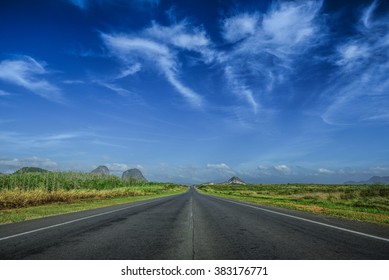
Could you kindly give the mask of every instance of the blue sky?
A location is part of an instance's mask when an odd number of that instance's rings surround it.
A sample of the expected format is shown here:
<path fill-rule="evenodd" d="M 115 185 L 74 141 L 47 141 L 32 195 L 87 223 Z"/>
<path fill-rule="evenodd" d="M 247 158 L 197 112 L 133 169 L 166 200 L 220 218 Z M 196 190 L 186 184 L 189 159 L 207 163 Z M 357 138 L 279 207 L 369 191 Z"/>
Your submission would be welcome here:
<path fill-rule="evenodd" d="M 340 183 L 350 180 L 364 180 L 374 175 L 389 175 L 389 3 L 385 1 L 231 1 L 98 0 L 13 1 L 0 2 L 0 172 L 12 172 L 23 166 L 37 166 L 51 170 L 67 170 L 88 171 L 99 165 L 107 165 L 113 174 L 120 175 L 125 169 L 138 167 L 149 180 L 194 183 L 225 180 L 234 175 L 253 183 L 311 182 L 318 183 Z"/>

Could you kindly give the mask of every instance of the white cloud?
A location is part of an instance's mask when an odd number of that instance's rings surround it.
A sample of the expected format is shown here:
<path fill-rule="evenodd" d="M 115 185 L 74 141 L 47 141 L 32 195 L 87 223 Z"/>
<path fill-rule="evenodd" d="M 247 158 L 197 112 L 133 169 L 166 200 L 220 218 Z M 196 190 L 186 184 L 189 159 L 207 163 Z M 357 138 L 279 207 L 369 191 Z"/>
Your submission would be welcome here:
<path fill-rule="evenodd" d="M 320 14 L 322 5 L 322 1 L 292 1 L 290 2 L 276 2 L 262 17 L 262 21 L 258 22 L 259 16 L 255 15 L 248 17 L 247 14 L 238 14 L 230 18 L 226 18 L 224 22 L 229 22 L 241 18 L 251 22 L 249 30 L 250 37 L 238 44 L 233 51 L 237 54 L 262 54 L 260 55 L 268 54 L 281 59 L 286 59 L 291 56 L 301 53 L 314 46 L 320 43 L 325 35 L 325 26 Z M 225 29 L 223 34 L 229 33 Z M 261 56 L 257 58 L 261 61 Z M 233 28 L 230 32 L 234 33 Z"/>
<path fill-rule="evenodd" d="M 229 49 L 218 55 L 218 60 L 224 67 L 224 73 L 231 91 L 248 104 L 254 113 L 258 111 L 266 94 L 271 92 L 275 94 L 274 87 L 284 82 L 293 71 L 299 60 L 303 58 L 302 54 L 319 45 L 323 42 L 326 35 L 325 23 L 320 13 L 323 1 L 294 1 L 282 2 L 276 1 L 265 14 L 251 13 L 239 13 L 223 20 L 221 28 L 223 37 L 227 43 L 233 42 Z"/>
<path fill-rule="evenodd" d="M 251 14 L 243 13 L 227 18 L 223 21 L 222 30 L 222 34 L 224 39 L 229 42 L 235 42 L 255 34 L 259 21 L 259 14 Z"/>
<path fill-rule="evenodd" d="M 107 142 L 97 139 L 95 139 L 90 142 L 90 143 L 95 145 L 102 146 L 110 147 L 115 148 L 124 149 L 128 149 L 128 146 L 116 144 L 114 144 L 111 142 Z"/>
<path fill-rule="evenodd" d="M 138 164 L 137 163 L 136 168 L 141 170 L 145 169 L 142 165 Z"/>
<path fill-rule="evenodd" d="M 98 84 L 106 88 L 107 88 L 112 91 L 123 97 L 127 97 L 132 95 L 134 94 L 130 91 L 126 89 L 120 87 L 114 84 L 109 83 L 100 81 L 99 80 Z"/>
<path fill-rule="evenodd" d="M 194 107 L 201 107 L 203 103 L 202 97 L 198 94 L 183 84 L 178 78 L 178 65 L 177 60 L 173 53 L 166 45 L 153 41 L 153 40 L 130 36 L 120 35 L 114 35 L 102 34 L 102 37 L 106 45 L 112 53 L 122 59 L 123 63 L 127 63 L 129 58 L 142 58 L 152 62 L 154 66 L 157 66 L 160 71 L 164 74 L 168 82 Z"/>
<path fill-rule="evenodd" d="M 67 133 L 65 134 L 60 134 L 52 135 L 42 138 L 43 139 L 49 141 L 66 140 L 76 138 L 80 135 L 73 133 Z"/>
<path fill-rule="evenodd" d="M 237 74 L 234 72 L 234 68 L 230 66 L 226 66 L 225 69 L 225 74 L 226 78 L 230 85 L 233 92 L 239 97 L 246 100 L 247 103 L 251 106 L 254 113 L 257 113 L 259 106 L 259 105 L 255 99 L 252 90 L 247 86 L 246 86 L 242 80 L 237 78 Z"/>
<path fill-rule="evenodd" d="M 31 57 L 25 56 L 21 58 L 16 60 L 3 60 L 0 64 L 0 80 L 2 80 L 23 87 L 37 95 L 54 102 L 62 102 L 63 100 L 62 95 L 57 87 L 52 84 L 46 80 L 39 77 L 48 74 L 45 68 L 43 63 L 40 63 Z"/>
<path fill-rule="evenodd" d="M 63 146 L 63 144 L 70 141 L 70 140 L 77 139 L 84 137 L 88 135 L 87 133 L 79 132 L 63 133 L 44 135 L 28 135 L 15 132 L 8 132 L 2 131 L 0 134 L 0 141 L 3 147 L 9 150 L 24 150 L 40 148 L 45 148 Z"/>
<path fill-rule="evenodd" d="M 338 48 L 339 58 L 336 64 L 343 66 L 348 70 L 352 70 L 356 63 L 360 63 L 364 60 L 368 58 L 370 54 L 370 48 L 366 45 L 364 43 L 356 42 L 351 42 L 344 45 L 343 45 Z"/>
<path fill-rule="evenodd" d="M 295 2 L 277 2 L 269 12 L 263 17 L 262 27 L 264 34 L 271 43 L 280 47 L 284 52 L 289 52 L 289 48 L 293 47 L 299 44 L 304 44 L 309 40 L 315 38 L 315 33 L 319 31 L 315 21 L 322 5 L 322 1 L 297 1 Z"/>
<path fill-rule="evenodd" d="M 291 168 L 286 165 L 282 164 L 280 165 L 276 165 L 274 166 L 275 170 L 276 170 L 284 174 L 289 174 L 291 172 Z"/>
<path fill-rule="evenodd" d="M 106 164 L 106 165 L 110 171 L 114 172 L 112 173 L 119 172 L 123 172 L 131 168 L 130 166 L 124 163 L 110 163 Z"/>
<path fill-rule="evenodd" d="M 360 122 L 373 121 L 383 122 L 388 121 L 389 107 L 389 100 L 387 96 L 389 89 L 389 45 L 389 12 L 378 18 L 374 18 L 373 15 L 378 6 L 378 2 L 374 1 L 363 13 L 360 20 L 363 24 L 356 25 L 357 34 L 347 39 L 336 47 L 338 52 L 333 64 L 338 65 L 338 70 L 334 74 L 330 86 L 322 94 L 323 103 L 329 104 L 325 109 L 321 116 L 326 123 L 336 125 L 352 124 Z"/>
<path fill-rule="evenodd" d="M 272 90 L 278 85 L 284 82 L 304 52 L 318 45 L 325 35 L 324 21 L 320 15 L 322 1 L 295 1 L 293 2 L 278 2 L 271 6 L 267 12 L 262 14 L 256 11 L 248 13 L 237 13 L 220 21 L 221 34 L 227 44 L 222 44 L 222 48 L 218 48 L 206 31 L 203 26 L 195 26 L 188 20 L 178 21 L 174 19 L 171 25 L 162 25 L 152 21 L 150 26 L 140 31 L 126 34 L 101 34 L 102 39 L 110 54 L 120 59 L 125 68 L 116 78 L 123 78 L 141 71 L 152 68 L 160 72 L 170 85 L 190 104 L 195 107 L 202 108 L 206 105 L 203 96 L 192 87 L 184 82 L 182 70 L 189 66 L 200 63 L 206 64 L 210 68 L 221 70 L 226 82 L 226 87 L 222 90 L 234 94 L 240 104 L 234 104 L 227 110 L 234 111 L 246 111 L 245 116 L 248 120 L 259 119 L 259 112 L 264 114 L 268 112 L 262 101 L 271 99 L 266 95 L 270 93 L 279 94 Z"/>
<path fill-rule="evenodd" d="M 319 168 L 318 171 L 319 173 L 324 174 L 334 174 L 334 171 L 332 171 L 328 169 L 324 168 Z"/>
<path fill-rule="evenodd" d="M 170 38 L 173 45 L 186 49 L 191 50 L 196 50 L 200 48 L 208 45 L 208 40 L 205 36 L 205 32 L 200 32 L 202 33 L 194 34 L 184 34 L 186 33 L 179 34 L 171 38 Z"/>
<path fill-rule="evenodd" d="M 136 63 L 132 65 L 121 71 L 121 73 L 115 78 L 117 79 L 121 79 L 126 77 L 131 76 L 135 74 L 141 70 L 142 68 L 141 64 L 140 63 Z"/>
<path fill-rule="evenodd" d="M 183 21 L 182 22 L 169 26 L 162 26 L 154 22 L 151 27 L 145 30 L 144 33 L 146 36 L 167 44 L 186 50 L 197 52 L 205 56 L 207 61 L 211 60 L 212 51 L 209 48 L 211 44 L 210 40 L 209 40 L 205 31 L 199 28 L 194 27 L 190 25 L 187 22 Z"/>
<path fill-rule="evenodd" d="M 373 166 L 375 167 L 371 167 L 369 171 L 379 174 L 385 174 L 389 173 L 389 166 Z"/>
<path fill-rule="evenodd" d="M 230 170 L 231 169 L 228 165 L 224 163 L 219 163 L 221 164 L 207 164 L 207 168 L 222 169 L 226 170 Z"/>
<path fill-rule="evenodd" d="M 285 2 L 274 4 L 263 16 L 257 12 L 247 13 L 238 13 L 220 21 L 221 27 L 221 34 L 225 41 L 231 44 L 222 50 L 218 49 L 202 26 L 195 26 L 188 20 L 184 20 L 165 26 L 152 22 L 150 27 L 138 32 L 130 34 L 102 34 L 102 38 L 110 53 L 119 58 L 126 67 L 118 78 L 127 76 L 149 67 L 156 69 L 162 73 L 166 79 L 185 100 L 194 107 L 204 107 L 205 103 L 201 95 L 183 82 L 181 78 L 182 65 L 180 60 L 182 57 L 194 63 L 204 63 L 223 71 L 227 90 L 235 95 L 239 101 L 251 109 L 249 114 L 257 114 L 262 108 L 261 100 L 264 95 L 273 90 L 274 86 L 284 81 L 288 73 L 292 73 L 294 60 L 300 54 L 318 44 L 325 32 L 319 14 L 323 1 L 297 1 L 295 2 Z M 236 109 L 241 110 L 242 105 L 238 104 Z"/>
<path fill-rule="evenodd" d="M 103 39 L 106 44 L 114 53 L 118 53 L 122 57 L 127 57 L 130 53 L 134 51 L 140 54 L 146 55 L 153 59 L 157 59 L 156 55 L 167 57 L 171 56 L 171 54 L 166 46 L 147 39 L 141 38 L 122 35 L 114 35 L 102 34 Z"/>
<path fill-rule="evenodd" d="M 309 175 L 307 169 L 297 166 L 291 166 L 284 164 L 274 164 L 276 165 L 270 164 L 261 164 L 257 166 L 256 172 L 258 172 L 262 175 L 268 176 L 272 176 L 277 177 L 275 176 L 280 176 L 284 177 L 284 176 L 288 177 L 306 173 L 306 175 Z"/>
<path fill-rule="evenodd" d="M 375 10 L 376 10 L 378 3 L 378 1 L 376 0 L 374 0 L 369 7 L 367 7 L 364 11 L 362 15 L 361 20 L 366 28 L 370 28 L 371 26 L 371 19 Z"/>
<path fill-rule="evenodd" d="M 201 107 L 203 104 L 203 98 L 198 94 L 189 88 L 184 85 L 178 80 L 174 71 L 169 66 L 170 63 L 166 64 L 163 61 L 161 65 L 165 73 L 167 80 L 175 87 L 177 91 L 181 93 L 192 106 L 197 107 Z"/>
<path fill-rule="evenodd" d="M 261 164 L 257 166 L 255 171 L 254 172 L 255 174 L 259 174 L 259 176 L 270 177 L 274 176 L 273 177 L 279 176 L 283 177 L 291 174 L 285 171 L 290 171 L 291 169 L 292 168 L 285 165 L 263 164 Z"/>

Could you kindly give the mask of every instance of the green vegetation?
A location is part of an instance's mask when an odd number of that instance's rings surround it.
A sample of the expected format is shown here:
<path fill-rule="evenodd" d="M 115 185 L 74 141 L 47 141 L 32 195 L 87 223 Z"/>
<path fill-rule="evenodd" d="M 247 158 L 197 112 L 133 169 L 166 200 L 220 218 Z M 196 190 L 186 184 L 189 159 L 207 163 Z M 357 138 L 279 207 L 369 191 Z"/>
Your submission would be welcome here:
<path fill-rule="evenodd" d="M 77 211 L 110 205 L 174 194 L 184 192 L 187 188 L 183 186 L 165 183 L 156 183 L 133 180 L 123 180 L 114 176 L 68 172 L 49 172 L 45 173 L 18 173 L 6 175 L 0 175 L 0 223 L 5 223 L 18 221 L 45 216 Z"/>
<path fill-rule="evenodd" d="M 276 206 L 344 218 L 362 221 L 384 224 L 389 224 L 389 186 L 379 185 L 318 185 L 286 184 L 284 185 L 247 185 L 243 186 L 235 185 L 205 185 L 198 187 L 199 191 L 205 193 L 260 204 Z"/>

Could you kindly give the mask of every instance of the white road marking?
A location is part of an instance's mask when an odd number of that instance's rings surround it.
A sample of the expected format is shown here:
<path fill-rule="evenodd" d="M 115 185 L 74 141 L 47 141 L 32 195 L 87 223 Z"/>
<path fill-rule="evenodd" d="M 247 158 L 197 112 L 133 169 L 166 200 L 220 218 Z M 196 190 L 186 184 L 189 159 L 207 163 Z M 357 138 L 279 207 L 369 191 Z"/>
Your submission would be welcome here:
<path fill-rule="evenodd" d="M 371 238 L 387 242 L 389 242 L 389 239 L 369 234 L 340 227 L 308 219 L 279 212 L 263 208 L 259 206 L 255 206 L 237 202 L 235 201 L 219 198 L 220 197 L 210 196 L 213 198 L 227 202 L 256 209 L 259 210 L 268 212 L 279 215 L 284 216 L 295 219 L 300 220 L 311 223 L 316 224 L 327 227 L 332 228 L 343 231 Z"/>
<path fill-rule="evenodd" d="M 164 197 L 159 199 L 130 206 L 102 213 L 89 216 L 69 221 L 49 226 L 25 232 L 20 233 L 5 237 L 0 238 L 0 242 L 1 241 L 21 236 L 41 231 L 53 228 L 58 227 L 69 224 L 97 217 L 113 213 L 121 211 L 140 206 L 152 203 L 157 201 L 162 200 L 167 197 Z"/>

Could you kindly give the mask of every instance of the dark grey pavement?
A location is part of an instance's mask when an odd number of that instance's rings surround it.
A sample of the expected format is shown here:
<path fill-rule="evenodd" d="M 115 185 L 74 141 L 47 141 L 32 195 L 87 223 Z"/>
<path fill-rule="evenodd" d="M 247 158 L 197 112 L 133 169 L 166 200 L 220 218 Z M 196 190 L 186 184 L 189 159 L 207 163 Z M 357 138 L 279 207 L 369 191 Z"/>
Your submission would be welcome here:
<path fill-rule="evenodd" d="M 290 210 L 239 203 L 200 194 L 192 188 L 184 194 L 123 205 L 109 207 L 12 224 L 0 225 L 0 259 L 6 259 L 389 259 L 389 227 L 371 224 L 341 220 Z"/>

